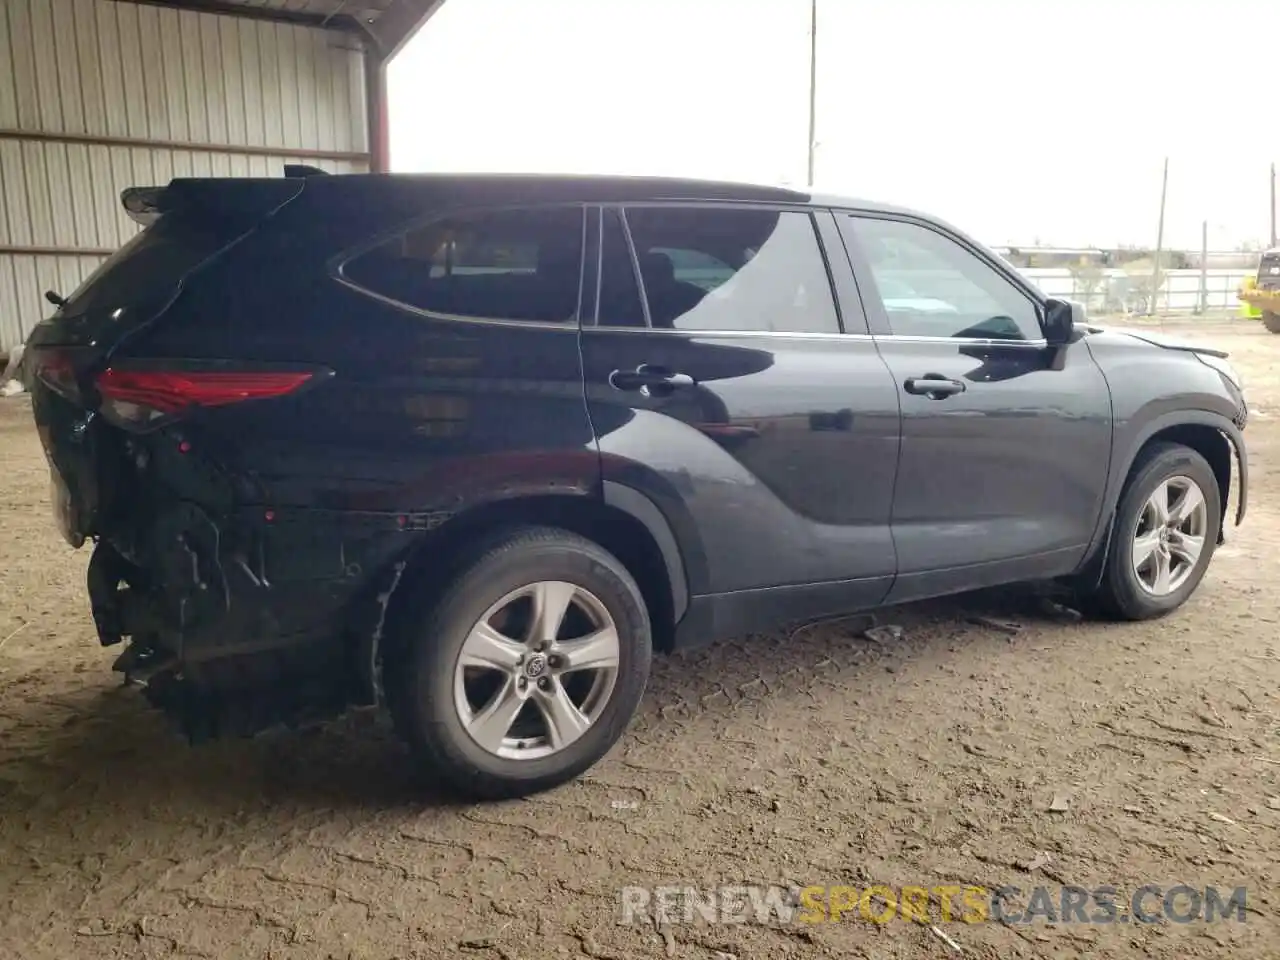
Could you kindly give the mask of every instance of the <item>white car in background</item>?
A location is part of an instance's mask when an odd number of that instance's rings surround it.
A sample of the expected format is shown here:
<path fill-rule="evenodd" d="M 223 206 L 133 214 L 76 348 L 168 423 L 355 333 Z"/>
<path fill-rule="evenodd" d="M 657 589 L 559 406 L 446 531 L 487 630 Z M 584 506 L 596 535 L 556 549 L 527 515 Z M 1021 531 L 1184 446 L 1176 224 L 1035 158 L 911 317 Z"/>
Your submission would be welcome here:
<path fill-rule="evenodd" d="M 4 365 L 4 371 L 0 379 L 0 396 L 5 397 L 15 396 L 26 391 L 22 379 L 22 361 L 24 345 L 19 344 L 12 348 Z"/>
<path fill-rule="evenodd" d="M 902 282 L 888 277 L 878 282 L 883 302 L 886 310 L 893 311 L 928 313 L 958 313 L 958 307 L 943 300 L 917 296 L 915 291 Z"/>

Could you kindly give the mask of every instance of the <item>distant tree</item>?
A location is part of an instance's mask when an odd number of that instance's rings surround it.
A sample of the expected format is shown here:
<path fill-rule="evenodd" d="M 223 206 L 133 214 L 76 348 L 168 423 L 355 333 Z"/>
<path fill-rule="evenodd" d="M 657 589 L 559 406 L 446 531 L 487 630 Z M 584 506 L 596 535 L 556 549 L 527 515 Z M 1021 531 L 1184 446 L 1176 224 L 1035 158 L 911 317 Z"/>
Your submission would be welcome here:
<path fill-rule="evenodd" d="M 1105 280 L 1105 274 L 1101 267 L 1088 258 L 1081 258 L 1080 261 L 1070 267 L 1073 287 L 1073 295 L 1087 305 L 1091 302 Z"/>

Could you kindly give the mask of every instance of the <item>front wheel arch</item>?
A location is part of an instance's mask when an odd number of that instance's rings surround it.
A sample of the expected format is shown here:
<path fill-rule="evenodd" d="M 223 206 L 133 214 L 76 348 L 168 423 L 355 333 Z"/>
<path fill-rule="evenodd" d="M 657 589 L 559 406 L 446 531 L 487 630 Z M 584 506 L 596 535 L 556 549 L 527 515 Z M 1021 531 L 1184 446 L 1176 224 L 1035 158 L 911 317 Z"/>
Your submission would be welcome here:
<path fill-rule="evenodd" d="M 1186 423 L 1167 427 L 1157 431 L 1142 444 L 1126 472 L 1125 484 L 1121 492 L 1127 489 L 1139 469 L 1152 452 L 1164 444 L 1174 444 L 1195 450 L 1208 462 L 1214 473 L 1220 496 L 1220 543 L 1226 525 L 1228 502 L 1232 484 L 1232 463 L 1233 455 L 1232 442 L 1222 430 L 1210 425 L 1195 423 Z"/>
<path fill-rule="evenodd" d="M 1237 525 L 1244 519 L 1246 503 L 1247 462 L 1244 457 L 1243 439 L 1236 424 L 1223 414 L 1205 410 L 1176 411 L 1155 419 L 1144 428 L 1133 443 L 1122 470 L 1116 471 L 1109 489 L 1104 516 L 1110 518 L 1143 459 L 1157 443 L 1176 443 L 1191 448 L 1208 460 L 1215 473 L 1221 497 L 1224 529 L 1232 483 L 1232 467 L 1233 453 L 1236 464 L 1236 486 L 1239 497 L 1236 520 Z"/>
<path fill-rule="evenodd" d="M 1243 441 L 1237 428 L 1227 418 L 1209 411 L 1187 411 L 1160 418 L 1148 425 L 1132 448 L 1122 470 L 1116 472 L 1105 499 L 1101 522 L 1085 559 L 1073 579 L 1086 588 L 1096 587 L 1100 581 L 1110 547 L 1117 510 L 1122 497 L 1148 458 L 1163 444 L 1174 443 L 1194 450 L 1208 461 L 1214 473 L 1220 496 L 1219 544 L 1224 539 L 1233 477 L 1233 458 L 1235 462 L 1235 484 L 1238 500 L 1236 523 L 1242 522 L 1245 513 L 1247 489 L 1247 462 L 1244 458 Z"/>

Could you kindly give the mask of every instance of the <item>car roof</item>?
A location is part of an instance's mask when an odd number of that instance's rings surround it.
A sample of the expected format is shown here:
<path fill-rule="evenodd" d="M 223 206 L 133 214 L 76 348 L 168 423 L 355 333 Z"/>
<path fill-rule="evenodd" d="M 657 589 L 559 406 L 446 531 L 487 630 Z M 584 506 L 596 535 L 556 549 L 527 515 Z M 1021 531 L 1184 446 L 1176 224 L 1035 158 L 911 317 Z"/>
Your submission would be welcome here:
<path fill-rule="evenodd" d="M 308 178 L 307 191 L 316 194 L 358 192 L 385 200 L 409 192 L 417 193 L 462 194 L 466 201 L 509 202 L 582 202 L 688 200 L 764 202 L 841 207 L 868 211 L 915 215 L 913 211 L 877 202 L 772 185 L 736 181 L 669 177 L 512 173 L 470 174 L 433 173 L 427 174 L 396 173 L 392 174 L 343 174 Z"/>

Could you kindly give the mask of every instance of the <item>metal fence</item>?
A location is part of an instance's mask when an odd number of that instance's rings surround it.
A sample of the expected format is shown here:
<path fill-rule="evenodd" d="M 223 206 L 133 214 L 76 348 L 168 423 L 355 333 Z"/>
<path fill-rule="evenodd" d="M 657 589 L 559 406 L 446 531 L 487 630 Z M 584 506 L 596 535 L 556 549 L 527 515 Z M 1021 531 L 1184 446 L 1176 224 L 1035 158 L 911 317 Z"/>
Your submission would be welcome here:
<path fill-rule="evenodd" d="M 1198 270 L 1168 270 L 1161 273 L 1154 305 L 1149 304 L 1152 281 L 1151 275 L 1131 275 L 1120 269 L 1104 270 L 1087 279 L 1066 268 L 1024 268 L 1019 271 L 1047 295 L 1079 301 L 1092 313 L 1194 313 L 1198 311 L 1217 313 L 1239 309 L 1237 294 L 1245 278 L 1257 275 L 1255 270 L 1229 269 L 1212 269 L 1203 274 Z"/>

